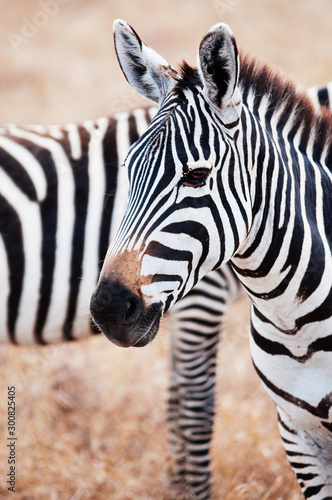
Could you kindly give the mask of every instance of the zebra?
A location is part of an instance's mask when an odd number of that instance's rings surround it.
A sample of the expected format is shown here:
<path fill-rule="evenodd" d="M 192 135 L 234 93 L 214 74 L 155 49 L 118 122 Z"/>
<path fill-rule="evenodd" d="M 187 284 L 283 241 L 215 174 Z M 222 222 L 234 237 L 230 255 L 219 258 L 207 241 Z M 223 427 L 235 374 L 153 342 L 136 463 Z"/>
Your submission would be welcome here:
<path fill-rule="evenodd" d="M 143 346 L 152 341 L 157 332 L 160 318 L 206 274 L 229 262 L 251 299 L 250 340 L 251 355 L 256 370 L 277 408 L 279 427 L 286 453 L 305 497 L 317 500 L 332 499 L 332 373 L 331 366 L 332 336 L 332 227 L 329 220 L 332 201 L 332 116 L 328 111 L 316 114 L 307 96 L 298 92 L 292 82 L 249 56 L 239 55 L 231 29 L 224 23 L 214 25 L 203 38 L 199 48 L 197 70 L 184 62 L 176 72 L 162 57 L 142 42 L 134 30 L 124 20 L 114 22 L 115 47 L 122 71 L 135 91 L 159 104 L 159 110 L 143 135 L 130 149 L 125 162 L 128 170 L 129 194 L 125 215 L 107 253 L 97 286 L 90 303 L 91 316 L 109 339 L 120 346 Z M 190 402 L 192 409 L 203 396 L 198 389 Z M 194 339 L 189 333 L 186 338 L 189 347 Z M 197 465 L 205 460 L 196 452 Z"/>

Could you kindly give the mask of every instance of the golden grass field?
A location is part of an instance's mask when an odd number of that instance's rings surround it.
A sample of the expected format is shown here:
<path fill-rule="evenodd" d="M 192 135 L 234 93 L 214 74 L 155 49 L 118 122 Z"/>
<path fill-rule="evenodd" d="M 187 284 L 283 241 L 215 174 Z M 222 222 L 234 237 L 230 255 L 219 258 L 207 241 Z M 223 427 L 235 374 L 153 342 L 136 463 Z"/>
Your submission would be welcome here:
<path fill-rule="evenodd" d="M 103 336 L 73 344 L 41 348 L 2 347 L 0 354 L 0 497 L 21 500 L 158 500 L 164 498 L 164 485 L 168 467 L 166 405 L 168 373 L 168 332 L 164 325 L 155 341 L 146 348 L 125 350 L 111 345 Z M 210 26 L 222 20 L 230 24 L 241 48 L 277 66 L 305 87 L 332 80 L 332 3 L 328 0 L 265 1 L 261 0 L 170 0 L 163 2 L 124 0 L 117 2 L 113 0 L 56 0 L 59 11 L 19 44 L 13 44 L 13 34 L 21 36 L 25 24 L 38 19 L 42 0 L 0 0 L 0 122 L 51 123 L 83 120 L 109 114 L 143 102 L 133 94 L 119 70 L 113 50 L 112 20 L 120 17 L 131 23 L 144 40 L 175 66 L 183 58 L 194 64 L 200 40 Z M 218 380 L 218 406 L 212 452 L 216 500 L 298 500 L 301 494 L 285 456 L 278 434 L 275 411 L 252 368 L 248 346 L 248 300 L 244 300 L 232 308 L 219 357 Z M 17 493 L 8 492 L 6 481 L 8 451 L 6 447 L 7 386 L 17 386 Z"/>

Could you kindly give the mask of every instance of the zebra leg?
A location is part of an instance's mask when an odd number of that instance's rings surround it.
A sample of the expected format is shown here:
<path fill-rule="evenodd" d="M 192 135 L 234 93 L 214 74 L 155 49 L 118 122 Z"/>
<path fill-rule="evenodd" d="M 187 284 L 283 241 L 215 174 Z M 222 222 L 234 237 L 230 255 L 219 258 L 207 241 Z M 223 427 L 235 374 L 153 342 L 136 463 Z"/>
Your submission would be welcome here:
<path fill-rule="evenodd" d="M 170 429 L 170 453 L 172 460 L 171 488 L 177 492 L 176 498 L 204 500 L 211 498 L 210 453 L 210 444 L 213 428 L 214 406 L 214 392 L 217 350 L 220 331 L 223 325 L 226 311 L 239 295 L 242 289 L 230 268 L 226 266 L 221 270 L 215 271 L 207 276 L 171 310 L 176 334 L 171 337 L 171 371 L 170 392 L 168 404 L 168 413 Z"/>
<path fill-rule="evenodd" d="M 308 422 L 308 415 L 306 415 L 306 426 L 304 427 L 301 422 L 294 422 L 287 413 L 278 406 L 279 424 L 279 428 L 280 432 L 288 459 L 296 475 L 305 498 L 309 498 L 312 500 L 332 500 L 332 424 L 321 421 L 313 416 L 311 422 Z"/>
<path fill-rule="evenodd" d="M 207 499 L 211 497 L 210 480 L 210 456 L 209 449 L 212 432 L 214 409 L 214 388 L 217 345 L 219 337 L 219 328 L 217 325 L 204 340 L 192 330 L 190 345 L 190 352 L 187 351 L 188 341 L 184 338 L 175 338 L 172 347 L 172 368 L 169 405 L 170 439 L 171 454 L 174 458 L 174 466 L 172 482 L 176 489 L 184 493 L 183 498 Z"/>

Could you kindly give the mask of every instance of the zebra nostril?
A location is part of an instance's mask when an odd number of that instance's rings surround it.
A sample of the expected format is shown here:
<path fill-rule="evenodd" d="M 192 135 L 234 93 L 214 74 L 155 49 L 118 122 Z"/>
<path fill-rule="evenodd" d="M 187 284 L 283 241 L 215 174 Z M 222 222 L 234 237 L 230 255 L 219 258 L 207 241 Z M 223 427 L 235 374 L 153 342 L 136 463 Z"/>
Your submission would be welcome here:
<path fill-rule="evenodd" d="M 127 301 L 127 308 L 124 315 L 124 323 L 127 325 L 131 324 L 137 319 L 140 314 L 142 309 L 142 305 L 141 301 L 138 297 L 134 296 L 131 296 Z"/>

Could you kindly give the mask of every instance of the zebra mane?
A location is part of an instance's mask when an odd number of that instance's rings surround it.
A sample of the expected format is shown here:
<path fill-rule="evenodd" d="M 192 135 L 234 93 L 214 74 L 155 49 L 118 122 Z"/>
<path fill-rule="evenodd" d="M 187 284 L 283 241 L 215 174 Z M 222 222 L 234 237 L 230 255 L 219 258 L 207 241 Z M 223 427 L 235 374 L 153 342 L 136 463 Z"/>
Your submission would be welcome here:
<path fill-rule="evenodd" d="M 273 114 L 281 109 L 282 112 L 279 118 L 279 123 L 283 124 L 292 112 L 294 116 L 291 129 L 296 130 L 302 126 L 302 136 L 305 139 L 302 144 L 308 144 L 308 140 L 311 134 L 314 133 L 313 150 L 314 148 L 314 158 L 319 159 L 325 147 L 327 155 L 326 161 L 329 166 L 332 162 L 332 115 L 329 109 L 321 109 L 319 114 L 316 112 L 311 100 L 305 92 L 301 92 L 292 81 L 284 76 L 278 69 L 249 56 L 241 54 L 240 73 L 239 85 L 241 86 L 243 99 L 245 104 L 250 93 L 254 94 L 253 107 L 257 109 L 264 96 L 268 96 L 267 114 Z"/>
<path fill-rule="evenodd" d="M 253 106 L 257 109 L 263 97 L 268 97 L 267 113 L 273 114 L 282 108 L 279 120 L 281 124 L 294 112 L 294 118 L 291 126 L 295 130 L 302 126 L 302 132 L 304 139 L 303 144 L 307 144 L 310 136 L 314 132 L 314 159 L 319 159 L 323 151 L 326 151 L 326 164 L 332 167 L 332 115 L 330 109 L 323 109 L 317 114 L 311 101 L 304 92 L 300 92 L 294 83 L 283 75 L 279 70 L 250 56 L 240 53 L 240 70 L 239 85 L 242 90 L 243 100 L 246 105 L 249 94 L 254 94 Z M 183 61 L 179 68 L 177 82 L 172 91 L 181 100 L 184 96 L 184 90 L 188 89 L 194 92 L 199 92 L 203 86 L 198 70 Z"/>
<path fill-rule="evenodd" d="M 177 83 L 173 89 L 173 93 L 177 94 L 181 98 L 183 95 L 183 91 L 187 89 L 194 91 L 200 90 L 204 86 L 199 73 L 197 69 L 189 65 L 186 61 L 182 61 L 179 68 L 178 72 Z"/>

